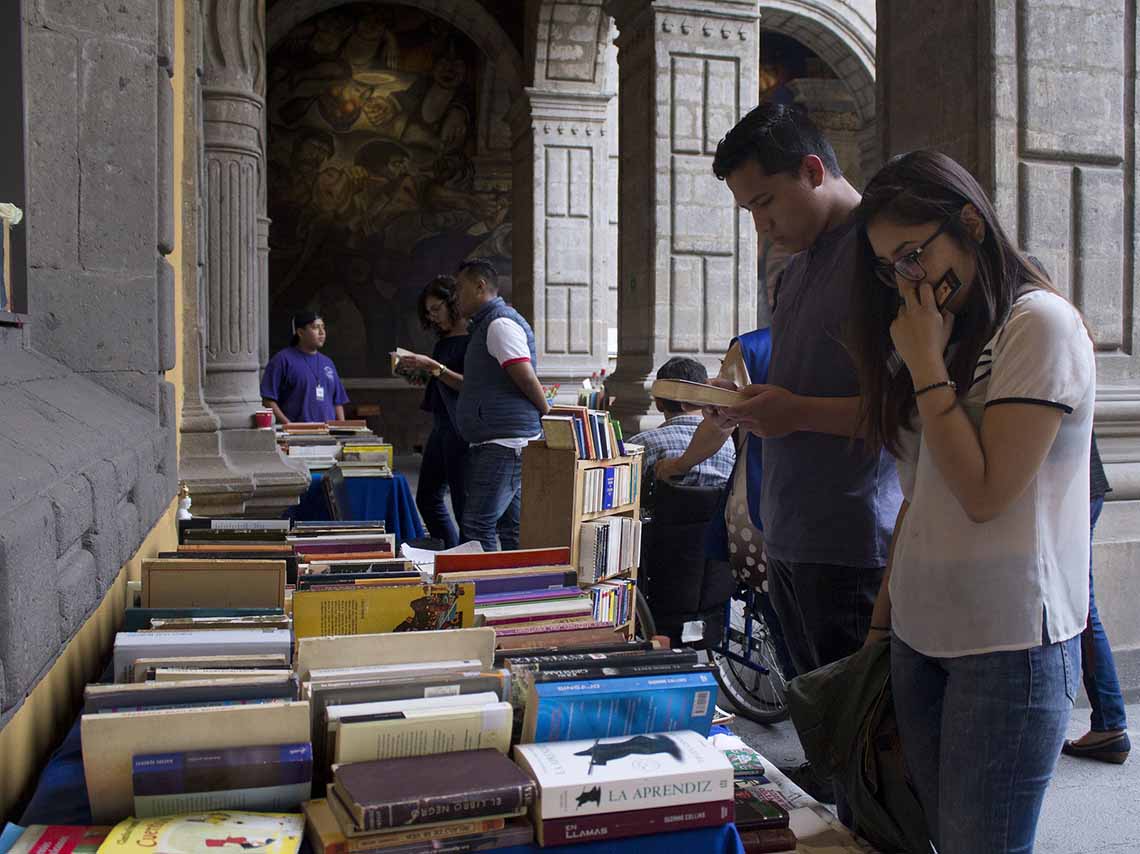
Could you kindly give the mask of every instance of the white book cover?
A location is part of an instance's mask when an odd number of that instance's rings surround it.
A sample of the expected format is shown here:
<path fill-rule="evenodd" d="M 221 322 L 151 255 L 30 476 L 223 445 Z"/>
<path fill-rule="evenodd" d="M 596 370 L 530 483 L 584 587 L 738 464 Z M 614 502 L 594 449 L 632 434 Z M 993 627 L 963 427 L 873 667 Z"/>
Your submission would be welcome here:
<path fill-rule="evenodd" d="M 457 659 L 437 662 L 423 662 L 411 664 L 395 664 L 337 668 L 312 669 L 309 674 L 309 682 L 355 681 L 380 677 L 405 677 L 411 675 L 420 675 L 428 673 L 454 671 L 461 672 L 480 671 L 483 665 L 481 659 Z"/>
<path fill-rule="evenodd" d="M 577 598 L 530 602 L 504 605 L 476 607 L 476 612 L 484 616 L 488 621 L 513 617 L 590 613 L 590 600 L 585 596 Z"/>
<path fill-rule="evenodd" d="M 431 755 L 450 752 L 490 748 L 509 754 L 513 714 L 511 703 L 502 701 L 469 706 L 408 709 L 377 720 L 358 721 L 341 721 L 336 737 L 334 763 L 343 763 Z"/>
<path fill-rule="evenodd" d="M 140 658 L 167 657 L 172 655 L 185 656 L 264 654 L 283 654 L 286 662 L 291 661 L 292 645 L 292 632 L 287 629 L 227 629 L 213 630 L 199 630 L 120 632 L 116 634 L 113 653 L 115 678 L 117 682 L 131 682 L 134 661 Z"/>
<path fill-rule="evenodd" d="M 413 698 L 365 703 L 329 705 L 326 709 L 327 719 L 332 722 L 346 716 L 376 715 L 394 712 L 402 712 L 430 708 L 441 708 L 480 705 L 498 702 L 500 697 L 492 691 L 479 693 Z"/>
<path fill-rule="evenodd" d="M 514 759 L 538 784 L 537 817 L 547 819 L 636 810 L 733 799 L 733 768 L 727 757 L 699 733 L 689 730 L 675 732 L 574 741 L 521 744 L 514 748 Z"/>

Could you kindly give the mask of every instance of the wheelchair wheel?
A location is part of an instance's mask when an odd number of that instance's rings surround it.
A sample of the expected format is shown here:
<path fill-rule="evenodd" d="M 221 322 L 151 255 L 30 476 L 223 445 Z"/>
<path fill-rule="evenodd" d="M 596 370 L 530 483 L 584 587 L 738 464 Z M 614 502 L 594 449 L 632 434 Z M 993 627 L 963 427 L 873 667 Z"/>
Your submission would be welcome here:
<path fill-rule="evenodd" d="M 639 588 L 635 586 L 635 595 L 636 635 L 647 640 L 652 638 L 657 633 L 656 624 L 646 598 Z"/>
<path fill-rule="evenodd" d="M 716 668 L 714 674 L 721 689 L 742 716 L 759 723 L 770 724 L 785 720 L 789 714 L 785 699 L 786 685 L 767 624 L 759 613 L 752 613 L 750 622 L 752 638 L 750 655 L 746 643 L 745 628 L 747 624 L 745 602 L 735 598 L 730 601 L 729 623 L 721 647 L 711 651 Z"/>

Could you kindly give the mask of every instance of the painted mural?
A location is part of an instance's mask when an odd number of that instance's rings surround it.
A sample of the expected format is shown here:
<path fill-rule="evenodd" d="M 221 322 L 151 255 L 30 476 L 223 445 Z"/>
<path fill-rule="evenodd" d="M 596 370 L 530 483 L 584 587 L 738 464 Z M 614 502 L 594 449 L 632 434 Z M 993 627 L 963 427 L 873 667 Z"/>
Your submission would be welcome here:
<path fill-rule="evenodd" d="M 306 307 L 321 311 L 330 330 L 326 351 L 344 377 L 382 376 L 388 374 L 388 352 L 397 346 L 429 348 L 416 316 L 416 299 L 421 286 L 439 272 L 452 272 L 465 257 L 490 257 L 508 284 L 510 273 L 509 189 L 481 179 L 474 160 L 480 51 L 462 32 L 424 12 L 400 5 L 356 3 L 334 8 L 297 26 L 270 54 L 267 98 L 270 240 L 270 332 L 273 349 L 287 345 L 291 312 Z"/>

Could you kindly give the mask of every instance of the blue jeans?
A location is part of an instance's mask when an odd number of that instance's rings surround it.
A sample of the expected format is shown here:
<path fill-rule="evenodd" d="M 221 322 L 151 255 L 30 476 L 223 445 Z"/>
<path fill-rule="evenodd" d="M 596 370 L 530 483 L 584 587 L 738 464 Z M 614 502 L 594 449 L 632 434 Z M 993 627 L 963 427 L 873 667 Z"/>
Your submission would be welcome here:
<path fill-rule="evenodd" d="M 1089 594 L 1089 613 L 1085 630 L 1081 633 L 1082 671 L 1084 686 L 1092 708 L 1091 721 L 1091 730 L 1095 732 L 1122 730 L 1127 727 L 1124 702 L 1119 684 L 1112 652 L 1097 610 L 1094 591 L 1091 555 L 1090 551 Z M 1104 505 L 1104 496 L 1098 496 L 1090 501 L 1090 537 Z"/>
<path fill-rule="evenodd" d="M 1030 854 L 1043 798 L 1060 752 L 1078 686 L 1080 663 L 1079 637 L 1026 650 L 937 659 L 922 655 L 894 636 L 891 649 L 891 679 L 901 743 L 911 781 L 922 803 L 931 837 L 940 854 Z"/>
<path fill-rule="evenodd" d="M 449 490 L 456 519 L 462 520 L 465 493 L 464 474 L 466 444 L 456 432 L 447 418 L 438 416 L 425 445 L 416 494 L 416 504 L 431 537 L 443 540 L 446 549 L 459 544 L 459 533 L 443 495 Z"/>
<path fill-rule="evenodd" d="M 471 445 L 468 450 L 465 478 L 466 491 L 461 525 L 463 540 L 478 540 L 486 551 L 518 549 L 521 500 L 521 474 L 522 470 L 521 449 L 513 449 L 494 444 Z"/>

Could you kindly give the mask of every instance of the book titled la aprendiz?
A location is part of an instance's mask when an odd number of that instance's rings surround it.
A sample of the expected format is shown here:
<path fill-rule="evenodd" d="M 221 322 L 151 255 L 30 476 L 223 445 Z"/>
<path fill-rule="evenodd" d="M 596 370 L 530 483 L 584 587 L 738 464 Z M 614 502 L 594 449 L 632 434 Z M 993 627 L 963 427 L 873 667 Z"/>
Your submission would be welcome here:
<path fill-rule="evenodd" d="M 733 769 L 728 759 L 703 736 L 693 731 L 684 730 L 613 738 L 517 745 L 514 749 L 515 760 L 537 783 L 539 792 L 535 816 L 542 820 L 653 809 L 678 805 L 731 801 L 733 797 Z"/>
<path fill-rule="evenodd" d="M 304 831 L 304 817 L 300 814 L 266 813 L 220 810 L 146 819 L 130 818 L 122 821 L 112 829 L 98 850 L 98 854 L 200 854 L 210 851 L 253 851 L 259 854 L 295 854 L 299 851 Z"/>

